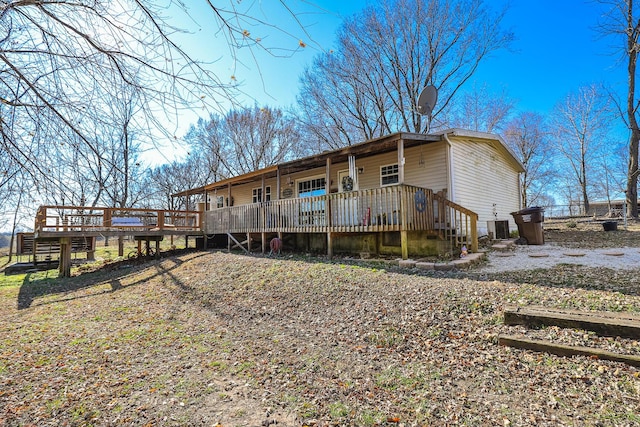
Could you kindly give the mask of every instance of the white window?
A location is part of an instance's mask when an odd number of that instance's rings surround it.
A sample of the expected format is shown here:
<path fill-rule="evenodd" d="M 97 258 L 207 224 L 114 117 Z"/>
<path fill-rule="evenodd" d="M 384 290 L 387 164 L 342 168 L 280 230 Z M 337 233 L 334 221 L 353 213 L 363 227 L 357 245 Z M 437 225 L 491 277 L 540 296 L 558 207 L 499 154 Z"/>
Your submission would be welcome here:
<path fill-rule="evenodd" d="M 216 203 L 216 208 L 223 208 L 224 206 L 224 196 L 217 196 L 215 197 Z"/>
<path fill-rule="evenodd" d="M 380 173 L 381 182 L 381 186 L 391 185 L 399 183 L 399 168 L 397 162 L 396 164 L 381 166 Z"/>
<path fill-rule="evenodd" d="M 311 179 L 297 182 L 298 186 L 298 197 L 310 197 L 315 196 L 322 195 L 326 194 L 326 182 L 325 177 L 320 177 Z"/>
<path fill-rule="evenodd" d="M 252 191 L 252 202 L 254 203 L 258 203 L 263 201 L 267 202 L 271 200 L 271 187 L 266 185 L 265 190 L 265 196 L 263 199 L 262 194 L 262 187 L 256 188 L 255 187 Z"/>

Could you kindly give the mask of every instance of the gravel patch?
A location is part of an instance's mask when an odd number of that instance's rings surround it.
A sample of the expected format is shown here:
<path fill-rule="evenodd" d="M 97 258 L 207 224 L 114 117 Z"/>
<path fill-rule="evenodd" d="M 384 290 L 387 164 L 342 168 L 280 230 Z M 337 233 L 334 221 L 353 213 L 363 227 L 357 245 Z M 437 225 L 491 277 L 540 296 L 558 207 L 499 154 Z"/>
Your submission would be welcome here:
<path fill-rule="evenodd" d="M 512 252 L 500 252 L 492 251 L 487 254 L 487 263 L 476 270 L 480 272 L 487 273 L 541 269 L 548 269 L 563 264 L 601 268 L 608 268 L 616 270 L 628 270 L 640 268 L 640 247 L 629 247 L 598 249 L 583 249 L 572 247 L 567 247 L 551 243 L 542 245 L 516 246 Z"/>

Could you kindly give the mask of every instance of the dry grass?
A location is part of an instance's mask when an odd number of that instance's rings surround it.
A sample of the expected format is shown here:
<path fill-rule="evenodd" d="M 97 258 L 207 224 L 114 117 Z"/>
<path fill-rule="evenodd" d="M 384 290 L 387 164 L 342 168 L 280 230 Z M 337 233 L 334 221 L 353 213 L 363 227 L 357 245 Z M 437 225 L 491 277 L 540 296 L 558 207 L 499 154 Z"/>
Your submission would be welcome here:
<path fill-rule="evenodd" d="M 598 338 L 584 331 L 566 331 L 550 328 L 534 332 L 501 324 L 504 303 L 640 312 L 637 281 L 629 282 L 637 270 L 620 279 L 610 270 L 579 267 L 478 277 L 473 272 L 420 275 L 375 263 L 356 265 L 295 257 L 270 258 L 221 253 L 190 252 L 143 264 L 119 263 L 63 281 L 43 273 L 23 276 L 0 287 L 0 426 L 35 425 L 220 425 L 224 426 L 381 425 L 512 425 L 588 425 L 619 426 L 640 425 L 640 373 L 635 367 L 581 357 L 568 358 L 498 347 L 497 336 L 502 333 L 529 335 L 640 354 L 639 344 L 630 340 Z M 611 247 L 633 243 L 637 231 L 605 233 L 580 224 L 574 229 L 547 230 L 547 240 L 572 241 Z"/>

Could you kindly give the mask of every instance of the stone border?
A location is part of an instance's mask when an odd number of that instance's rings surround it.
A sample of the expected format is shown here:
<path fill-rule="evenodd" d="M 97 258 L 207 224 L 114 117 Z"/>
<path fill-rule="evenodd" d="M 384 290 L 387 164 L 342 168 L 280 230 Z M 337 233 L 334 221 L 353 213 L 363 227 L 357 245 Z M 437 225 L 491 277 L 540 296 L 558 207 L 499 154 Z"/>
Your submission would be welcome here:
<path fill-rule="evenodd" d="M 481 262 L 485 256 L 485 252 L 470 253 L 465 257 L 447 262 L 434 262 L 410 259 L 404 260 L 398 259 L 397 262 L 400 267 L 405 268 L 416 268 L 424 270 L 448 271 L 458 269 L 466 269 L 477 263 Z"/>

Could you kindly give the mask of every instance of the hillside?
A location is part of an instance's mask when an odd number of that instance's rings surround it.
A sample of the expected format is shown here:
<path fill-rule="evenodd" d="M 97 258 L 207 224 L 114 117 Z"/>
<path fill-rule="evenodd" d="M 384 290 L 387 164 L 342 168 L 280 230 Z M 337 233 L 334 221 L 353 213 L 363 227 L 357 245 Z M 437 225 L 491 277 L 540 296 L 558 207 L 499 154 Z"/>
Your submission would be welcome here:
<path fill-rule="evenodd" d="M 622 364 L 583 357 L 567 358 L 497 346 L 498 334 L 523 334 L 640 355 L 640 345 L 632 340 L 599 338 L 590 333 L 552 328 L 535 331 L 502 324 L 503 304 L 540 304 L 553 307 L 640 312 L 638 289 L 618 293 L 615 283 L 626 283 L 638 270 L 619 273 L 579 266 L 571 275 L 612 278 L 608 283 L 585 290 L 567 279 L 542 280 L 562 276 L 562 268 L 537 275 L 538 283 L 520 283 L 532 273 L 474 277 L 474 273 L 422 275 L 381 264 L 360 266 L 289 257 L 277 259 L 230 254 L 193 252 L 142 265 L 118 265 L 62 281 L 37 275 L 7 279 L 0 289 L 0 414 L 6 425 L 190 425 L 252 426 L 349 425 L 640 425 L 640 382 L 638 369 Z"/>

